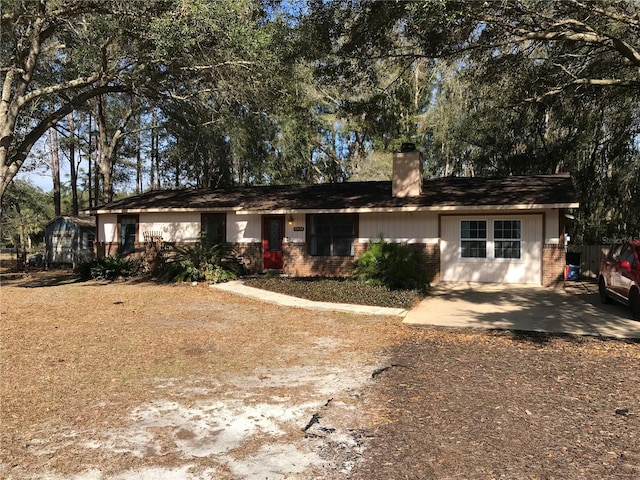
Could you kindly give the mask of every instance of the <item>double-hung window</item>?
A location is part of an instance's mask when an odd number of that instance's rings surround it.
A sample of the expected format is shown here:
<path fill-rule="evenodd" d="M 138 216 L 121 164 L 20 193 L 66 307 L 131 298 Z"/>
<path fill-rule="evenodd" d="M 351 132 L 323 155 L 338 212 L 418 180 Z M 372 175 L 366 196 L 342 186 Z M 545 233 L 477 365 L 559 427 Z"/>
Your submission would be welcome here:
<path fill-rule="evenodd" d="M 461 227 L 461 232 L 460 236 L 461 240 L 461 249 L 460 254 L 461 258 L 487 258 L 487 220 L 462 220 L 460 225 Z"/>
<path fill-rule="evenodd" d="M 224 243 L 226 240 L 226 215 L 223 213 L 208 213 L 206 214 L 202 214 L 201 219 L 201 230 L 208 245 L 213 245 Z"/>
<path fill-rule="evenodd" d="M 494 220 L 493 225 L 494 253 L 494 258 L 499 259 L 521 259 L 521 220 Z"/>
<path fill-rule="evenodd" d="M 313 256 L 354 256 L 354 242 L 356 235 L 357 215 L 349 214 L 316 214 L 308 216 L 308 230 L 309 253 Z"/>

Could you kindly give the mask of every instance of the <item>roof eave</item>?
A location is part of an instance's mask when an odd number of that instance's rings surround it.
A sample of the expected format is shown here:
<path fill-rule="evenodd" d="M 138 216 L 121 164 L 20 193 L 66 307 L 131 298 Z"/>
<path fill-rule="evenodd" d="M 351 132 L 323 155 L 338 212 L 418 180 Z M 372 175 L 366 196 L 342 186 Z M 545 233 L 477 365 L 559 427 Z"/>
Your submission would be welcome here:
<path fill-rule="evenodd" d="M 493 205 L 448 205 L 426 206 L 379 207 L 361 207 L 333 209 L 308 209 L 300 208 L 263 210 L 261 209 L 244 209 L 236 211 L 236 214 L 241 215 L 275 214 L 316 213 L 382 213 L 405 212 L 441 212 L 470 211 L 499 210 L 539 210 L 569 208 L 579 208 L 579 202 L 568 202 L 566 203 L 542 204 Z"/>
<path fill-rule="evenodd" d="M 159 208 L 161 207 L 153 207 L 151 208 L 127 208 L 105 209 L 97 209 L 85 210 L 93 215 L 104 214 L 129 214 L 152 213 L 182 213 L 205 212 L 220 213 L 239 210 L 239 207 L 219 207 L 215 208 L 197 207 L 199 208 L 183 207 L 179 208 L 173 207 Z"/>
<path fill-rule="evenodd" d="M 285 214 L 291 214 L 298 213 L 302 214 L 313 213 L 319 214 L 326 213 L 382 213 L 405 212 L 444 212 L 467 211 L 500 210 L 537 210 L 567 208 L 579 208 L 579 202 L 567 202 L 565 203 L 541 204 L 515 204 L 493 205 L 444 205 L 422 206 L 418 205 L 381 207 L 358 207 L 336 208 L 291 208 L 269 209 L 245 209 L 238 207 L 217 207 L 213 208 L 201 207 L 195 208 L 187 207 L 177 208 L 173 207 L 161 208 L 131 208 L 109 209 L 97 209 L 85 210 L 94 215 L 103 214 L 129 214 L 152 213 L 185 213 L 210 212 L 214 213 L 233 212 L 240 215 Z"/>

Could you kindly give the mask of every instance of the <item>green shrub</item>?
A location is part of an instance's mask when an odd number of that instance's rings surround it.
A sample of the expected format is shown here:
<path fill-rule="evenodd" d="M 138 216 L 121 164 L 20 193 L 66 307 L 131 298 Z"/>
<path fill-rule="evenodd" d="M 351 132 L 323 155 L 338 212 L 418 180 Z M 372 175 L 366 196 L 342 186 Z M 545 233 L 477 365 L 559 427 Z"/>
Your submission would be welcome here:
<path fill-rule="evenodd" d="M 355 263 L 355 271 L 353 278 L 361 280 L 368 284 L 384 286 L 391 290 L 425 290 L 427 286 L 426 273 L 424 269 L 424 261 L 421 255 L 404 244 L 386 242 L 382 238 L 378 241 L 370 244 L 368 248 L 358 259 Z"/>
<path fill-rule="evenodd" d="M 127 278 L 137 274 L 140 267 L 140 261 L 123 257 L 119 255 L 115 255 L 95 259 L 89 262 L 85 262 L 78 267 L 78 272 L 82 279 L 94 279 L 115 280 L 119 278 Z"/>
<path fill-rule="evenodd" d="M 218 244 L 210 245 L 202 236 L 194 245 L 182 246 L 174 246 L 168 255 L 164 265 L 160 267 L 159 280 L 165 282 L 205 281 L 209 283 L 220 283 L 235 279 L 241 274 L 241 266 L 232 256 L 234 250 L 227 244 Z"/>

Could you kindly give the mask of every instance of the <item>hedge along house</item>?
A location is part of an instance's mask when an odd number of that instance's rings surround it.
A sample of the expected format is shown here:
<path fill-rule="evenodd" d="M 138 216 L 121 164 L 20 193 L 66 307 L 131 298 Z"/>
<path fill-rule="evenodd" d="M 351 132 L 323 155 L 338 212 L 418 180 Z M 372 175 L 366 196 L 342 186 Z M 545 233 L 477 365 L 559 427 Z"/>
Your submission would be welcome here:
<path fill-rule="evenodd" d="M 543 176 L 492 178 L 470 178 L 452 177 L 423 180 L 421 154 L 415 151 L 394 154 L 393 181 L 353 182 L 307 185 L 235 187 L 220 189 L 191 189 L 149 192 L 109 203 L 90 210 L 97 218 L 97 255 L 138 254 L 144 251 L 144 239 L 161 234 L 163 242 L 185 244 L 197 241 L 202 231 L 210 242 L 230 242 L 243 259 L 250 273 L 277 270 L 293 276 L 348 276 L 354 261 L 371 243 L 383 238 L 388 241 L 404 243 L 424 253 L 426 274 L 431 282 L 452 281 L 523 283 L 549 285 L 563 278 L 565 259 L 565 210 L 578 207 L 570 176 L 566 174 Z"/>

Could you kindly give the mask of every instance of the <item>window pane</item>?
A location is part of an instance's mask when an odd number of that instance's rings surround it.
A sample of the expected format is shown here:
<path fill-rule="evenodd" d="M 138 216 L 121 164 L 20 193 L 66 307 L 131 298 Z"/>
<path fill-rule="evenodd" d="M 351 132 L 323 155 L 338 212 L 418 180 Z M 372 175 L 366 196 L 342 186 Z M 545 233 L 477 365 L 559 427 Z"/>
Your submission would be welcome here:
<path fill-rule="evenodd" d="M 211 214 L 209 215 L 203 215 L 202 222 L 206 241 L 211 245 L 217 244 L 225 242 L 225 214 Z"/>
<path fill-rule="evenodd" d="M 317 256 L 329 256 L 331 252 L 331 248 L 330 237 L 326 236 L 312 236 L 310 244 L 310 254 Z"/>
<path fill-rule="evenodd" d="M 330 214 L 309 215 L 309 251 L 311 255 L 326 256 L 353 256 L 354 252 L 354 242 L 356 227 L 357 215 L 352 215 L 338 214 L 334 215 Z"/>
<path fill-rule="evenodd" d="M 460 224 L 461 248 L 460 254 L 461 258 L 486 258 L 486 248 L 487 226 L 486 220 L 462 220 Z"/>
<path fill-rule="evenodd" d="M 494 220 L 494 258 L 517 259 L 521 258 L 521 220 Z"/>
<path fill-rule="evenodd" d="M 269 239 L 268 239 L 270 251 L 280 251 L 282 242 L 281 229 L 281 221 L 278 219 L 270 219 L 268 227 Z"/>
<path fill-rule="evenodd" d="M 349 256 L 353 255 L 353 238 L 348 238 L 342 237 L 344 238 L 335 238 L 333 244 L 333 256 Z"/>
<path fill-rule="evenodd" d="M 135 251 L 135 247 L 137 228 L 137 218 L 133 217 L 122 217 L 119 219 L 120 233 L 120 254 L 127 254 Z"/>
<path fill-rule="evenodd" d="M 486 220 L 462 220 L 461 223 L 461 239 L 486 239 Z"/>
<path fill-rule="evenodd" d="M 521 256 L 521 241 L 495 241 L 495 258 L 507 258 L 519 259 Z"/>
<path fill-rule="evenodd" d="M 495 220 L 494 223 L 494 239 L 521 239 L 521 224 L 520 220 Z"/>
<path fill-rule="evenodd" d="M 486 241 L 468 240 L 463 240 L 461 243 L 461 258 L 486 258 Z"/>

